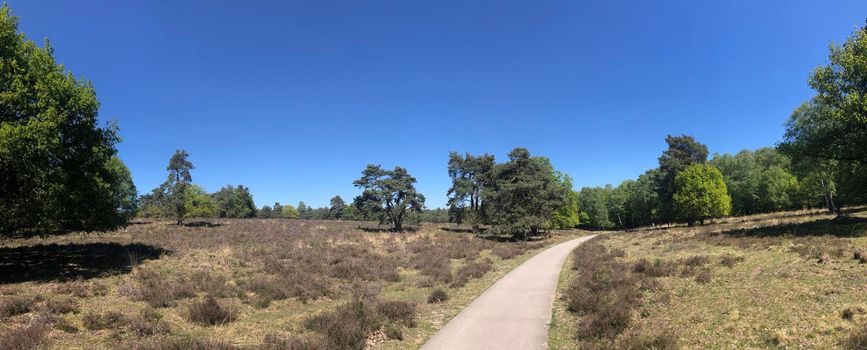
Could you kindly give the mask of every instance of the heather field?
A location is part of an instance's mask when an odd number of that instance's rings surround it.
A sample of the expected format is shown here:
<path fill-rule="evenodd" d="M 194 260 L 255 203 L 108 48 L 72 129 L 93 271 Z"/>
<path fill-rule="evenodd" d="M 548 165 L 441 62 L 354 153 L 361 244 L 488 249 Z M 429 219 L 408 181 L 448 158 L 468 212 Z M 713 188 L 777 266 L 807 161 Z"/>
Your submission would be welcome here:
<path fill-rule="evenodd" d="M 867 343 L 867 212 L 860 208 L 851 210 L 848 216 L 838 218 L 823 211 L 802 211 L 727 218 L 709 225 L 692 227 L 685 226 L 612 232 L 578 247 L 570 257 L 562 271 L 549 336 L 552 349 L 751 349 L 757 348 L 804 349 L 864 349 Z"/>
<path fill-rule="evenodd" d="M 38 345 L 43 348 L 220 349 L 307 349 L 416 348 L 498 278 L 543 247 L 583 234 L 583 230 L 561 231 L 548 238 L 527 242 L 501 242 L 480 238 L 449 225 L 425 224 L 405 233 L 392 233 L 371 223 L 360 222 L 243 219 L 194 221 L 179 227 L 167 221 L 138 220 L 126 228 L 107 233 L 75 233 L 53 237 L 3 240 L 0 252 L 0 350 Z"/>

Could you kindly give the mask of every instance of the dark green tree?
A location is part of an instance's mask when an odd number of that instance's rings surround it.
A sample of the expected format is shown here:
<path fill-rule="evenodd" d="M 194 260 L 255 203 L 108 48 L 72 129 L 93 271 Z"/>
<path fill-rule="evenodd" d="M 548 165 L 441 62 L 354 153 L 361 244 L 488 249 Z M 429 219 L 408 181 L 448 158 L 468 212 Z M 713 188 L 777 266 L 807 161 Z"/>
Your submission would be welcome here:
<path fill-rule="evenodd" d="M 110 124 L 104 128 L 99 127 L 97 118 L 99 106 L 95 91 L 90 82 L 78 79 L 55 61 L 53 50 L 46 39 L 42 49 L 18 31 L 18 19 L 6 4 L 0 7 L 0 233 L 42 233 L 75 230 L 110 230 L 123 225 L 135 214 L 136 194 L 128 170 L 116 156 L 115 146 L 119 141 L 116 125 Z"/>
<path fill-rule="evenodd" d="M 377 218 L 380 223 L 392 223 L 396 232 L 402 232 L 405 215 L 409 211 L 420 212 L 424 207 L 425 197 L 416 191 L 414 185 L 417 181 L 404 168 L 397 166 L 392 170 L 386 170 L 377 165 L 369 165 L 362 173 L 362 177 L 352 183 L 363 191 L 361 195 L 355 198 L 354 206 L 367 217 Z"/>
<path fill-rule="evenodd" d="M 583 226 L 595 229 L 606 229 L 615 226 L 610 220 L 607 204 L 606 192 L 604 188 L 598 187 L 583 187 L 579 194 L 579 206 L 581 213 L 581 222 Z"/>
<path fill-rule="evenodd" d="M 192 179 L 190 171 L 195 168 L 188 159 L 189 154 L 184 150 L 177 150 L 170 160 L 166 169 L 169 173 L 167 180 L 161 186 L 164 193 L 164 202 L 171 208 L 173 216 L 176 219 L 177 225 L 181 225 L 185 219 L 186 213 L 186 195 L 191 183 Z"/>
<path fill-rule="evenodd" d="M 686 135 L 678 136 L 667 135 L 666 140 L 668 147 L 658 159 L 659 163 L 660 177 L 658 190 L 661 206 L 661 210 L 660 215 L 663 220 L 670 221 L 675 219 L 672 203 L 675 190 L 675 177 L 683 170 L 690 165 L 703 163 L 707 161 L 708 151 L 706 146 L 698 142 L 691 136 Z"/>
<path fill-rule="evenodd" d="M 447 193 L 449 211 L 457 223 L 469 222 L 474 231 L 478 232 L 480 223 L 484 220 L 482 208 L 482 193 L 484 189 L 490 182 L 490 173 L 495 164 L 494 156 L 487 154 L 475 156 L 468 153 L 462 156 L 456 152 L 449 152 L 448 173 L 453 182 Z"/>
<path fill-rule="evenodd" d="M 549 161 L 544 158 L 531 158 L 529 152 L 524 148 L 516 148 L 509 153 L 509 161 L 495 166 L 491 173 L 492 182 L 482 192 L 488 222 L 492 225 L 492 233 L 525 240 L 551 227 L 555 212 L 562 207 L 566 194 L 555 176 Z"/>
<path fill-rule="evenodd" d="M 312 208 L 306 205 L 305 201 L 300 201 L 297 207 L 297 210 L 299 214 L 299 219 L 306 220 L 311 219 L 311 216 Z"/>
<path fill-rule="evenodd" d="M 271 207 L 267 205 L 265 205 L 257 211 L 257 217 L 262 218 L 272 218 L 273 214 L 273 211 Z"/>
<path fill-rule="evenodd" d="M 217 192 L 213 196 L 218 208 L 218 216 L 221 218 L 251 218 L 256 216 L 256 207 L 248 188 L 242 185 L 236 186 L 229 185 L 222 188 Z"/>
<path fill-rule="evenodd" d="M 275 202 L 272 208 L 272 212 L 271 217 L 274 218 L 284 218 L 283 207 L 279 202 Z"/>
<path fill-rule="evenodd" d="M 340 220 L 344 217 L 344 213 L 346 209 L 346 204 L 344 200 L 338 195 L 331 198 L 330 201 L 329 213 L 328 215 L 329 219 L 333 219 Z"/>

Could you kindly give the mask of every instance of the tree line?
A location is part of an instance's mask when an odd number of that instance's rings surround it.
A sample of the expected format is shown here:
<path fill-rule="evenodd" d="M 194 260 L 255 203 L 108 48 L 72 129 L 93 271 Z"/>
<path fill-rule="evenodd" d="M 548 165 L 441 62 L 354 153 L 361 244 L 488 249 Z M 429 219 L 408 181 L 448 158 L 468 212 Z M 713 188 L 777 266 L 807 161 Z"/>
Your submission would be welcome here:
<path fill-rule="evenodd" d="M 659 166 L 617 186 L 585 187 L 574 191 L 571 177 L 554 169 L 548 158 L 533 156 L 525 148 L 514 148 L 505 162 L 497 163 L 493 155 L 449 154 L 447 170 L 452 181 L 446 209 L 426 209 L 424 196 L 415 189 L 416 179 L 402 166 L 390 170 L 370 164 L 353 184 L 362 192 L 349 203 L 335 195 L 328 207 L 312 208 L 301 202 L 296 206 L 278 203 L 257 207 L 248 187 L 228 185 L 211 194 L 192 182 L 193 166 L 186 151 L 179 150 L 169 159 L 166 182 L 139 198 L 128 169 L 117 155 L 116 146 L 120 141 L 116 122 L 100 128 L 97 118 L 99 105 L 92 83 L 77 78 L 56 61 L 48 40 L 41 48 L 18 31 L 18 19 L 5 4 L 0 9 L 0 123 L 0 234 L 30 234 L 76 230 L 105 231 L 125 225 L 135 216 L 172 218 L 179 224 L 189 217 L 375 220 L 401 231 L 407 223 L 425 221 L 461 223 L 480 233 L 523 239 L 554 229 L 578 227 L 599 228 L 625 228 L 673 222 L 700 223 L 710 218 L 822 206 L 838 214 L 842 206 L 867 203 L 867 83 L 867 29 L 858 29 L 844 43 L 831 45 L 828 61 L 810 74 L 809 83 L 817 95 L 796 108 L 785 124 L 785 134 L 776 147 L 709 156 L 707 147 L 688 135 L 666 137 L 667 147 L 658 159 Z"/>

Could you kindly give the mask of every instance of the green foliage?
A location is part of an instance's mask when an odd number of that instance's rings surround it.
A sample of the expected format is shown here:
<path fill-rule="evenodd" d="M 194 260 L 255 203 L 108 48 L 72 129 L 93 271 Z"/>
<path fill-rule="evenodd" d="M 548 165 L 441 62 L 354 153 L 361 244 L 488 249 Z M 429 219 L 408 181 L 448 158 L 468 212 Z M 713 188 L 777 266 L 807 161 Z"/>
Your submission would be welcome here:
<path fill-rule="evenodd" d="M 659 169 L 652 169 L 639 176 L 636 181 L 626 181 L 620 185 L 626 193 L 626 226 L 631 227 L 646 226 L 657 222 L 660 205 L 658 193 L 657 191 L 660 174 Z"/>
<path fill-rule="evenodd" d="M 206 192 L 205 189 L 198 185 L 190 184 L 185 193 L 185 211 L 187 217 L 200 218 L 212 218 L 217 217 L 218 211 L 216 202 L 211 195 Z"/>
<path fill-rule="evenodd" d="M 354 205 L 365 217 L 378 219 L 380 223 L 389 223 L 394 225 L 395 231 L 402 232 L 405 215 L 409 211 L 420 212 L 424 206 L 425 197 L 416 191 L 414 185 L 417 181 L 404 168 L 397 166 L 392 170 L 386 170 L 377 165 L 369 165 L 362 173 L 362 177 L 352 183 L 363 191 L 361 195 L 355 198 Z"/>
<path fill-rule="evenodd" d="M 189 154 L 183 150 L 177 150 L 170 160 L 166 169 L 169 173 L 167 180 L 161 186 L 164 192 L 163 203 L 170 207 L 178 225 L 182 224 L 186 216 L 186 193 L 191 184 L 192 179 L 190 171 L 195 168 L 188 159 Z"/>
<path fill-rule="evenodd" d="M 579 194 L 579 206 L 581 214 L 581 224 L 589 228 L 602 229 L 614 227 L 614 225 L 609 219 L 609 213 L 607 205 L 607 198 L 606 189 L 598 187 L 593 188 L 589 187 L 583 187 Z"/>
<path fill-rule="evenodd" d="M 552 228 L 559 229 L 565 229 L 576 228 L 580 223 L 579 214 L 579 196 L 578 192 L 574 190 L 573 185 L 572 178 L 565 174 L 555 171 L 555 175 L 563 193 L 564 193 L 563 204 L 553 213 Z"/>
<path fill-rule="evenodd" d="M 128 170 L 116 156 L 117 128 L 113 123 L 105 128 L 98 127 L 97 116 L 99 105 L 93 86 L 88 81 L 78 80 L 55 60 L 52 49 L 47 41 L 42 49 L 18 31 L 18 20 L 7 5 L 0 7 L 0 108 L 0 213 L 0 233 L 48 232 L 74 230 L 109 230 L 125 224 L 136 210 L 135 189 L 131 182 Z"/>
<path fill-rule="evenodd" d="M 329 219 L 334 219 L 339 220 L 344 218 L 346 209 L 346 204 L 344 200 L 338 195 L 331 198 L 328 216 Z"/>
<path fill-rule="evenodd" d="M 223 218 L 251 218 L 256 216 L 256 207 L 248 188 L 242 185 L 236 187 L 229 185 L 222 188 L 217 192 L 212 195 L 217 205 L 218 213 L 218 217 Z"/>
<path fill-rule="evenodd" d="M 282 209 L 282 217 L 290 219 L 299 219 L 300 215 L 297 209 L 291 205 L 286 204 L 288 205 L 283 206 Z"/>
<path fill-rule="evenodd" d="M 723 177 L 719 170 L 710 163 L 689 165 L 675 177 L 676 191 L 673 197 L 674 210 L 678 218 L 692 224 L 698 221 L 704 221 L 705 219 L 722 217 L 731 214 L 731 199 L 728 194 Z"/>
<path fill-rule="evenodd" d="M 460 224 L 465 221 L 471 224 L 474 230 L 478 231 L 479 225 L 484 219 L 484 214 L 482 204 L 482 192 L 490 183 L 491 171 L 495 164 L 494 156 L 487 154 L 479 156 L 473 156 L 468 153 L 462 157 L 456 152 L 449 152 L 448 173 L 452 181 L 452 185 L 448 192 L 448 208 L 454 221 Z"/>
<path fill-rule="evenodd" d="M 734 155 L 727 154 L 715 155 L 711 162 L 722 172 L 729 193 L 732 199 L 732 213 L 736 215 L 745 215 L 766 212 L 797 209 L 805 205 L 806 196 L 802 193 L 797 179 L 792 172 L 789 158 L 772 148 L 762 148 L 755 151 L 744 150 Z"/>
<path fill-rule="evenodd" d="M 668 147 L 659 158 L 659 169 L 660 173 L 658 187 L 658 192 L 661 205 L 659 214 L 662 220 L 667 221 L 675 220 L 672 204 L 673 195 L 676 189 L 675 178 L 679 173 L 690 165 L 703 163 L 707 161 L 708 150 L 706 146 L 696 141 L 692 136 L 684 135 L 678 137 L 669 135 L 665 139 Z"/>
<path fill-rule="evenodd" d="M 509 161 L 495 166 L 491 172 L 491 184 L 483 190 L 482 195 L 484 199 L 486 215 L 494 234 L 510 236 L 515 239 L 526 239 L 550 227 L 556 210 L 562 208 L 566 194 L 555 176 L 549 160 L 542 158 L 531 158 L 529 152 L 523 148 L 516 148 L 509 153 Z"/>

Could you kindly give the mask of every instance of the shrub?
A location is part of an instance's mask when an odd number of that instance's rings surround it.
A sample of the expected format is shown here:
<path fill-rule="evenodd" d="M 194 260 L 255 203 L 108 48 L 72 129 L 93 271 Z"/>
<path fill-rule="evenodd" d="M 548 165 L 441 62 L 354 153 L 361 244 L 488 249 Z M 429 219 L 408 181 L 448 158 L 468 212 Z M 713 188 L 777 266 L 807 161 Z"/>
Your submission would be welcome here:
<path fill-rule="evenodd" d="M 58 296 L 46 300 L 45 305 L 45 309 L 50 312 L 58 314 L 73 313 L 77 313 L 79 310 L 78 303 L 74 298 L 66 296 Z"/>
<path fill-rule="evenodd" d="M 257 349 L 262 350 L 327 350 L 328 347 L 324 339 L 318 336 L 292 336 L 284 337 L 271 333 L 265 335 L 262 345 Z"/>
<path fill-rule="evenodd" d="M 709 258 L 706 256 L 696 255 L 698 256 L 692 256 L 688 258 L 683 259 L 683 263 L 685 266 L 694 267 L 700 267 L 705 265 L 709 262 Z"/>
<path fill-rule="evenodd" d="M 447 292 L 443 289 L 442 288 L 438 288 L 434 290 L 433 290 L 427 299 L 428 303 L 432 304 L 435 303 L 440 303 L 448 300 L 448 296 Z"/>
<path fill-rule="evenodd" d="M 845 339 L 844 344 L 847 348 L 854 350 L 860 350 L 867 349 L 867 325 L 861 325 L 850 333 L 848 337 Z"/>
<path fill-rule="evenodd" d="M 387 338 L 390 339 L 399 340 L 403 340 L 403 334 L 401 328 L 397 326 L 392 325 L 388 325 L 390 326 L 385 327 L 384 332 Z"/>
<path fill-rule="evenodd" d="M 207 296 L 205 299 L 188 305 L 189 320 L 204 325 L 218 325 L 233 322 L 236 318 L 236 312 L 234 309 L 221 305 L 213 296 Z"/>
<path fill-rule="evenodd" d="M 511 259 L 523 253 L 522 249 L 511 244 L 509 245 L 501 245 L 494 247 L 491 251 L 492 254 L 497 256 L 505 260 Z"/>
<path fill-rule="evenodd" d="M 43 343 L 45 335 L 50 329 L 50 325 L 42 319 L 34 319 L 27 325 L 9 329 L 0 332 L 0 350 L 22 350 L 35 349 Z"/>
<path fill-rule="evenodd" d="M 415 305 L 402 301 L 385 301 L 383 302 L 379 302 L 376 307 L 377 311 L 384 316 L 391 322 L 399 323 L 407 327 L 414 327 L 415 323 L 414 316 L 415 318 L 416 310 Z"/>
<path fill-rule="evenodd" d="M 675 272 L 676 268 L 672 262 L 656 259 L 652 263 L 646 259 L 643 258 L 634 264 L 634 272 L 638 273 L 642 273 L 648 276 L 655 277 L 659 277 L 670 276 Z"/>
<path fill-rule="evenodd" d="M 304 326 L 326 337 L 329 349 L 363 349 L 368 335 L 381 327 L 382 322 L 379 316 L 366 300 L 359 297 L 350 302 L 337 307 L 334 311 L 320 314 L 307 320 Z"/>
<path fill-rule="evenodd" d="M 742 256 L 727 255 L 729 254 L 721 256 L 720 260 L 720 264 L 726 267 L 732 268 L 730 267 L 732 267 L 736 264 L 745 260 L 746 259 Z"/>
<path fill-rule="evenodd" d="M 695 277 L 695 281 L 698 283 L 702 284 L 706 284 L 711 282 L 713 277 L 712 272 L 709 270 L 701 270 Z"/>
<path fill-rule="evenodd" d="M 619 303 L 615 304 L 606 304 L 597 312 L 588 315 L 581 319 L 578 329 L 577 337 L 580 339 L 605 338 L 612 339 L 624 331 L 629 325 L 631 316 L 630 311 L 631 306 L 624 303 Z"/>
<path fill-rule="evenodd" d="M 134 350 L 236 350 L 235 346 L 228 342 L 216 339 L 206 338 L 193 338 L 167 337 L 153 337 L 137 344 L 133 344 L 130 348 Z"/>
<path fill-rule="evenodd" d="M 31 311 L 35 302 L 35 298 L 28 296 L 11 296 L 0 301 L 0 317 L 7 317 L 27 313 Z"/>
<path fill-rule="evenodd" d="M 452 283 L 449 285 L 453 288 L 458 288 L 462 287 L 471 279 L 480 278 L 492 269 L 492 265 L 490 261 L 484 261 L 480 262 L 471 262 L 458 269 L 455 274 Z"/>
<path fill-rule="evenodd" d="M 127 322 L 130 331 L 139 336 L 148 336 L 160 334 L 170 334 L 170 327 L 166 323 L 162 321 L 162 315 L 151 309 L 145 309 L 137 316 L 129 318 Z"/>
<path fill-rule="evenodd" d="M 114 311 L 110 311 L 104 314 L 99 314 L 92 312 L 85 313 L 82 317 L 82 322 L 85 328 L 89 330 L 97 330 L 115 328 L 123 324 L 125 321 L 124 315 L 119 312 Z"/>
<path fill-rule="evenodd" d="M 627 350 L 645 350 L 649 349 L 658 350 L 662 350 L 677 349 L 677 337 L 670 331 L 666 330 L 658 334 L 641 334 L 631 335 L 625 338 L 620 347 L 621 348 Z"/>

